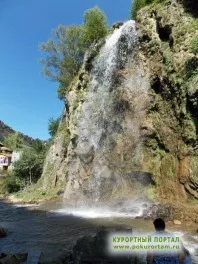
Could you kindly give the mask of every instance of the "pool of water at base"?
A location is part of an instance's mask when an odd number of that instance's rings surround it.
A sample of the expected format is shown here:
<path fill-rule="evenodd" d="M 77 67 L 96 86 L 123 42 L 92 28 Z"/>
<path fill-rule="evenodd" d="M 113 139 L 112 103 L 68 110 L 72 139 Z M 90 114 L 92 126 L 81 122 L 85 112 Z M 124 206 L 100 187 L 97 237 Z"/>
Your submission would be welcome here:
<path fill-rule="evenodd" d="M 64 204 L 63 201 L 59 200 L 47 202 L 37 205 L 29 205 L 11 204 L 0 199 L 0 226 L 4 227 L 11 233 L 5 238 L 0 239 L 0 252 L 12 254 L 19 253 L 40 254 L 41 252 L 46 255 L 54 257 L 63 254 L 65 250 L 70 250 L 75 244 L 78 238 L 85 235 L 94 235 L 101 226 L 108 227 L 112 227 L 123 226 L 132 227 L 133 231 L 144 233 L 153 232 L 152 220 L 136 219 L 135 217 L 135 213 L 139 214 L 138 210 L 134 210 L 134 216 L 130 213 L 110 210 L 99 208 L 89 207 L 72 208 Z M 198 264 L 198 234 L 195 226 L 185 225 L 177 226 L 167 222 L 167 229 L 182 237 L 183 244 L 192 252 L 193 264 Z"/>

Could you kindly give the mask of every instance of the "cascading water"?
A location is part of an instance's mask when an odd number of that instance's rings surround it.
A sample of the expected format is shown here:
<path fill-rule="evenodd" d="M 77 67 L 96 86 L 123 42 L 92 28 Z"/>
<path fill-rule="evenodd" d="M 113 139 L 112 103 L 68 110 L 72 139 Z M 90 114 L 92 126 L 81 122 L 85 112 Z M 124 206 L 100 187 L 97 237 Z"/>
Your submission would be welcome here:
<path fill-rule="evenodd" d="M 131 190 L 134 184 L 133 173 L 129 173 L 126 177 L 127 172 L 137 171 L 140 167 L 141 159 L 141 140 L 140 127 L 145 114 L 145 107 L 148 100 L 147 92 L 149 83 L 141 68 L 137 63 L 135 57 L 135 52 L 137 48 L 137 38 L 135 22 L 131 20 L 125 23 L 111 35 L 107 37 L 106 42 L 93 62 L 93 67 L 90 73 L 90 80 L 87 88 L 87 93 L 76 122 L 75 135 L 76 139 L 76 146 L 69 151 L 68 174 L 69 181 L 65 193 L 65 198 L 72 200 L 74 196 L 79 203 L 87 204 L 87 198 L 93 204 L 98 201 L 98 207 L 101 200 L 111 204 L 112 200 L 121 201 L 131 199 L 132 193 L 137 204 L 137 193 L 133 193 Z M 130 202 L 127 206 L 134 207 L 134 202 Z M 106 210 L 110 210 L 111 205 L 107 204 Z M 139 215 L 141 210 L 136 209 L 136 214 Z"/>

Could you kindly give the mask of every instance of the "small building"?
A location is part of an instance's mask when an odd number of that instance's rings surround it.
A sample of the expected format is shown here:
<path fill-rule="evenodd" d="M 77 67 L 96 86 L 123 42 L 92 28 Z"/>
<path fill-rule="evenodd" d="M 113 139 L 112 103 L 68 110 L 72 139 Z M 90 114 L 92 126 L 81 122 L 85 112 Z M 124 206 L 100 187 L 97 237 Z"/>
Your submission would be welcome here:
<path fill-rule="evenodd" d="M 0 153 L 0 170 L 8 170 L 9 166 L 11 165 L 12 159 L 12 154 L 10 153 L 11 154 L 5 153 Z"/>
<path fill-rule="evenodd" d="M 8 170 L 11 165 L 12 161 L 12 150 L 11 150 L 8 148 L 4 146 L 2 142 L 0 142 L 0 170 L 4 170 L 4 171 Z"/>

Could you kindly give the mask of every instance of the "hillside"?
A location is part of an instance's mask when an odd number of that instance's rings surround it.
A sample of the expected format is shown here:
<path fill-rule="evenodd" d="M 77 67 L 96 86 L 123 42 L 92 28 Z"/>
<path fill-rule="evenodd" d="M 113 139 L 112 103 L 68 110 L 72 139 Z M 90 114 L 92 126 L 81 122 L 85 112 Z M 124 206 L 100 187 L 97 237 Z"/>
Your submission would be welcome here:
<path fill-rule="evenodd" d="M 9 126 L 5 124 L 5 123 L 0 120 L 0 140 L 1 140 L 7 137 L 10 133 L 13 133 L 18 132 L 16 131 Z M 28 143 L 29 144 L 31 144 L 34 140 L 34 139 L 28 136 L 23 134 L 24 133 L 19 132 L 19 133 L 24 141 Z"/>

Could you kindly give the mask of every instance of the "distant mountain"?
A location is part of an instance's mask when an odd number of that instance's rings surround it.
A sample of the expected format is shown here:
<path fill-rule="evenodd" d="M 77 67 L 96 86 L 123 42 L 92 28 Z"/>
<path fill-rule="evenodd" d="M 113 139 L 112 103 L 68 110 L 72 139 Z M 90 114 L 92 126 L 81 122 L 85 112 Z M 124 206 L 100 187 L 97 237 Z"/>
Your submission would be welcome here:
<path fill-rule="evenodd" d="M 34 140 L 34 139 L 17 131 L 16 131 L 10 127 L 0 120 L 0 141 L 7 137 L 10 133 L 13 133 L 18 132 L 20 134 L 24 141 L 28 143 L 29 144 L 31 144 Z"/>

